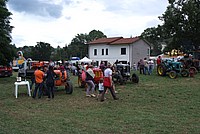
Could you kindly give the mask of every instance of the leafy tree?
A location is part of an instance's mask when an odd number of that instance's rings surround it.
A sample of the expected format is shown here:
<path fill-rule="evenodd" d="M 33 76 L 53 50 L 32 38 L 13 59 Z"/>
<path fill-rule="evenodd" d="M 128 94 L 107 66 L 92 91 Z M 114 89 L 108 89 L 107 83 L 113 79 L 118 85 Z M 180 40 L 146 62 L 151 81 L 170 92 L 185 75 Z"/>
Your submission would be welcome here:
<path fill-rule="evenodd" d="M 53 48 L 49 43 L 41 42 L 37 42 L 37 44 L 34 48 L 33 51 L 34 55 L 33 53 L 33 59 L 36 60 L 50 60 L 51 54 L 53 50 Z"/>
<path fill-rule="evenodd" d="M 165 12 L 160 18 L 164 22 L 163 27 L 165 33 L 165 37 L 166 39 L 170 39 L 171 37 L 171 41 L 167 47 L 172 49 L 174 48 L 178 49 L 182 49 L 182 51 L 187 52 L 191 51 L 195 49 L 199 49 L 200 43 L 200 37 L 199 39 L 200 31 L 200 4 L 199 0 L 169 0 L 169 4 L 170 4 Z"/>
<path fill-rule="evenodd" d="M 159 29 L 158 31 L 159 27 L 155 28 L 157 27 L 151 27 L 153 28 L 148 28 L 145 30 L 144 31 L 141 35 L 141 39 L 142 38 L 146 40 L 150 43 L 152 44 L 152 48 L 153 48 L 151 51 L 151 55 L 157 55 L 161 53 L 162 46 L 161 44 L 162 42 L 160 30 Z"/>
<path fill-rule="evenodd" d="M 104 33 L 98 30 L 91 30 L 93 31 L 89 32 L 88 39 L 88 41 L 92 41 L 100 38 L 104 38 L 105 36 L 105 38 L 108 36 L 104 35 Z"/>
<path fill-rule="evenodd" d="M 60 60 L 66 60 L 67 56 L 66 58 L 66 53 L 64 52 L 66 52 L 64 48 L 62 48 L 59 46 L 58 45 L 56 49 L 54 49 L 54 50 L 51 54 L 51 60 L 57 61 Z"/>
<path fill-rule="evenodd" d="M 88 44 L 89 42 L 94 40 L 100 38 L 106 37 L 106 35 L 104 35 L 101 31 L 97 30 L 99 31 L 95 30 L 93 30 L 88 34 L 78 34 L 74 37 L 76 38 L 73 38 L 71 42 L 67 48 L 65 48 L 67 51 L 69 57 L 76 56 L 82 58 L 83 58 L 83 57 L 88 55 Z"/>
<path fill-rule="evenodd" d="M 0 64 L 5 65 L 9 63 L 11 60 L 12 62 L 13 55 L 14 57 L 14 52 L 15 46 L 14 46 L 10 44 L 11 42 L 11 33 L 13 26 L 10 26 L 10 18 L 11 20 L 10 16 L 13 14 L 10 12 L 9 12 L 6 6 L 6 4 L 7 0 L 0 0 L 0 49 L 1 47 L 0 52 Z"/>
<path fill-rule="evenodd" d="M 164 51 L 170 51 L 173 49 L 178 49 L 184 52 L 188 53 L 196 49 L 200 49 L 200 37 L 199 39 L 200 31 L 200 4 L 199 0 L 167 0 L 169 1 L 169 5 L 163 15 L 158 18 L 162 21 L 163 21 L 163 25 L 158 25 L 158 27 L 154 28 L 149 28 L 144 31 L 140 36 L 146 39 L 153 44 L 154 48 L 153 53 L 157 53 L 157 50 L 154 49 L 156 48 L 160 49 L 159 44 L 163 42 L 164 42 L 168 45 L 167 46 Z"/>

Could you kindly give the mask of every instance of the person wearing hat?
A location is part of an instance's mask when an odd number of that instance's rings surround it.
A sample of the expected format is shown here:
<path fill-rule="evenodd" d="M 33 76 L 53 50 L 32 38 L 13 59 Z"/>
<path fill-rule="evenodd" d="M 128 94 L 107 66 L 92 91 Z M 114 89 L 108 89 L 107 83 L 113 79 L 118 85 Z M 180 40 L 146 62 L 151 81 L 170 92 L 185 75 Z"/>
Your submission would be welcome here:
<path fill-rule="evenodd" d="M 88 69 L 86 71 L 86 79 L 85 80 L 87 85 L 86 94 L 87 97 L 96 97 L 94 93 L 95 85 L 93 81 L 94 81 L 94 77 L 95 75 L 92 69 L 94 67 L 92 65 L 88 65 Z"/>
<path fill-rule="evenodd" d="M 107 90 L 108 89 L 109 89 L 114 100 L 115 100 L 119 99 L 117 98 L 115 92 L 113 88 L 112 75 L 111 65 L 110 62 L 104 72 L 104 81 L 103 82 L 104 90 L 101 96 L 101 101 L 104 101 L 104 96 Z"/>

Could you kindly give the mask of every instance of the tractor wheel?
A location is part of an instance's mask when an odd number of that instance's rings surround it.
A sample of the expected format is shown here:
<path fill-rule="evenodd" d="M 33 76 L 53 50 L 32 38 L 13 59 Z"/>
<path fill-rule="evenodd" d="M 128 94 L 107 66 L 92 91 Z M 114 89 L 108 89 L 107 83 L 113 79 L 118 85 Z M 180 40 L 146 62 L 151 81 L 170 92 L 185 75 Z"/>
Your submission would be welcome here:
<path fill-rule="evenodd" d="M 133 74 L 132 75 L 132 82 L 134 83 L 138 83 L 139 82 L 139 78 L 135 73 Z"/>
<path fill-rule="evenodd" d="M 197 69 L 194 67 L 190 67 L 189 69 L 189 73 L 192 72 L 194 72 L 195 76 L 198 72 Z"/>
<path fill-rule="evenodd" d="M 186 70 L 184 68 L 181 72 L 181 76 L 184 77 L 188 77 L 189 76 L 189 72 Z"/>
<path fill-rule="evenodd" d="M 124 83 L 123 77 L 120 75 L 115 74 L 112 79 L 113 79 L 114 84 L 115 83 L 119 83 L 121 85 L 125 84 Z"/>
<path fill-rule="evenodd" d="M 118 75 L 116 74 L 114 74 L 112 78 L 113 82 L 116 83 L 118 82 Z"/>
<path fill-rule="evenodd" d="M 72 94 L 73 90 L 73 85 L 71 81 L 67 81 L 65 86 L 66 94 Z"/>
<path fill-rule="evenodd" d="M 169 72 L 169 76 L 172 80 L 173 79 L 177 78 L 177 74 L 176 71 L 171 71 Z"/>
<path fill-rule="evenodd" d="M 159 64 L 157 67 L 157 74 L 161 76 L 167 75 L 166 74 L 166 68 L 164 64 Z"/>
<path fill-rule="evenodd" d="M 118 83 L 119 81 L 120 85 L 123 85 L 124 83 L 123 77 L 120 75 L 119 74 Z"/>

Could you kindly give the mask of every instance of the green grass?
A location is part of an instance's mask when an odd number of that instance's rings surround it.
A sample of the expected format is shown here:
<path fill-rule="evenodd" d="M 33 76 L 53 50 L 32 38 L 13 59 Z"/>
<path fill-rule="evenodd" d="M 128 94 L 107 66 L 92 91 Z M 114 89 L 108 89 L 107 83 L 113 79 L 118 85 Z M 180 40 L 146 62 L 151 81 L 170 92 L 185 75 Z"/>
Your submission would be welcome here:
<path fill-rule="evenodd" d="M 113 100 L 110 94 L 105 95 L 107 99 L 103 102 L 99 102 L 94 98 L 86 98 L 83 89 L 77 87 L 77 77 L 72 77 L 74 88 L 73 94 L 69 95 L 65 94 L 64 87 L 59 87 L 59 91 L 55 92 L 55 100 L 47 101 L 45 96 L 41 99 L 33 99 L 27 95 L 26 86 L 19 86 L 19 95 L 17 99 L 14 96 L 14 85 L 16 74 L 13 77 L 7 78 L 0 78 L 0 134 L 23 134 L 27 133 L 32 134 L 39 134 L 84 133 L 103 133 L 114 134 L 121 133 L 125 134 L 134 133 L 167 134 L 171 133 L 182 134 L 200 134 L 200 74 L 196 75 L 195 78 L 187 78 L 179 77 L 176 79 L 171 79 L 167 77 L 161 77 L 154 74 L 150 76 L 139 75 L 140 80 L 139 84 L 132 84 L 129 82 L 124 86 L 117 85 L 116 88 L 120 93 L 116 95 L 121 99 L 117 100 Z"/>

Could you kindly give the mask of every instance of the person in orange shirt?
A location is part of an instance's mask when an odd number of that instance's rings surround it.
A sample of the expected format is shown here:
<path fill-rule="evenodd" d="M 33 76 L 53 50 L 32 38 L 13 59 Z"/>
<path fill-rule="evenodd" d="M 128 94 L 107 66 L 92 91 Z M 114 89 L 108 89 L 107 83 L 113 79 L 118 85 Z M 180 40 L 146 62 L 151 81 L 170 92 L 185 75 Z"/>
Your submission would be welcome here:
<path fill-rule="evenodd" d="M 41 98 L 42 92 L 43 83 L 44 73 L 45 72 L 41 71 L 41 67 L 37 67 L 39 68 L 34 72 L 35 78 L 35 89 L 33 93 L 33 98 L 35 99 L 37 92 L 37 91 L 39 87 L 38 98 Z"/>

